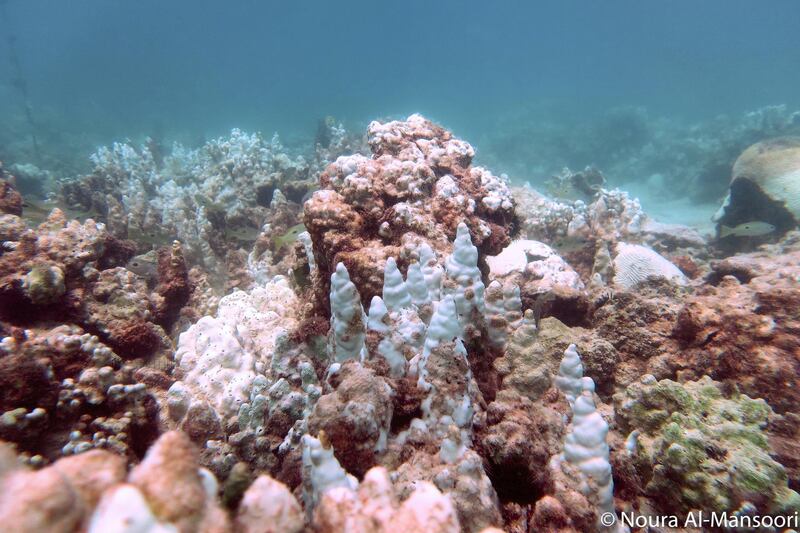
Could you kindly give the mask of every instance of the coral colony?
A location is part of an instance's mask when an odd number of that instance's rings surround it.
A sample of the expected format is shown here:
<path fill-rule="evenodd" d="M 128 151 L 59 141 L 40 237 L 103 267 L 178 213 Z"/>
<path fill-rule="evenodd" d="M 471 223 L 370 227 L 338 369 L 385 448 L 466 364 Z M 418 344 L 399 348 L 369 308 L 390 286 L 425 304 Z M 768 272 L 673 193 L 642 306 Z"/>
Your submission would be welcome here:
<path fill-rule="evenodd" d="M 682 520 L 703 513 L 735 519 L 788 520 L 800 514 L 800 281 L 800 142 L 795 138 L 773 138 L 745 151 L 734 165 L 729 194 L 717 215 L 729 253 L 719 252 L 709 238 L 685 226 L 657 223 L 624 191 L 607 189 L 599 171 L 563 172 L 552 184 L 580 192 L 581 199 L 549 196 L 473 164 L 474 147 L 418 114 L 402 121 L 371 122 L 363 139 L 326 120 L 325 141 L 304 157 L 289 154 L 280 142 L 236 130 L 193 151 L 177 145 L 166 155 L 147 144 L 118 143 L 94 153 L 92 173 L 60 184 L 60 205 L 34 221 L 8 170 L 2 170 L 0 200 L 0 522 L 7 531 L 171 532 L 335 532 L 626 531 L 631 517 Z"/>

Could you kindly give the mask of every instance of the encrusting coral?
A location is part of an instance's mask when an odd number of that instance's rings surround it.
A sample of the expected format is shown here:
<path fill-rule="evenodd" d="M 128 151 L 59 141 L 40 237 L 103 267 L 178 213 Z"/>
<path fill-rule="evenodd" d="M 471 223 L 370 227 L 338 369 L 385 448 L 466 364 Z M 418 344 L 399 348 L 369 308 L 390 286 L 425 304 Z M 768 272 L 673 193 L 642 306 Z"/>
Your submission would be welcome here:
<path fill-rule="evenodd" d="M 785 468 L 770 457 L 767 438 L 763 430 L 772 411 L 764 400 L 755 400 L 739 393 L 725 394 L 721 385 L 707 376 L 698 381 L 680 384 L 670 380 L 658 381 L 648 374 L 615 397 L 616 413 L 623 428 L 637 429 L 637 457 L 648 495 L 659 495 L 655 505 L 664 512 L 685 514 L 693 508 L 719 512 L 733 512 L 750 504 L 765 514 L 791 514 L 800 511 L 800 495 L 788 488 Z"/>

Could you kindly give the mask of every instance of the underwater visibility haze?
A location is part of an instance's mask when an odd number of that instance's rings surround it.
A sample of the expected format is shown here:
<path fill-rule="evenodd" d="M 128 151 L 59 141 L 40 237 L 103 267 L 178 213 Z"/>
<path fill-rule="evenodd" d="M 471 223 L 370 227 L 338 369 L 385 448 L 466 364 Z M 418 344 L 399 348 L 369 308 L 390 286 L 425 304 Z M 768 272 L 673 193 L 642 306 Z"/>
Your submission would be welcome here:
<path fill-rule="evenodd" d="M 242 1 L 0 0 L 0 525 L 10 531 L 169 532 L 535 532 L 800 530 L 800 232 L 800 4 L 793 0 L 610 1 Z"/>

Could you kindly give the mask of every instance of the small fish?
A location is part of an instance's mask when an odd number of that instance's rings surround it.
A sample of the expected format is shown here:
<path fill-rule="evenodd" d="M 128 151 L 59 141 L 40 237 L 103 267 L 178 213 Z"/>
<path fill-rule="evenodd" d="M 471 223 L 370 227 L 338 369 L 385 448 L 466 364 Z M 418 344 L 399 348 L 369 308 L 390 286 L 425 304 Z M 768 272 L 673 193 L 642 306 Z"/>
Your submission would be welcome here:
<path fill-rule="evenodd" d="M 68 219 L 77 219 L 82 221 L 91 218 L 97 221 L 102 219 L 103 215 L 95 209 L 86 210 L 81 208 L 73 207 L 50 201 L 39 202 L 28 199 L 23 200 L 23 214 L 22 218 L 26 220 L 34 226 L 42 223 L 46 221 L 53 209 L 58 208 L 62 210 Z"/>
<path fill-rule="evenodd" d="M 157 229 L 144 229 L 136 227 L 129 227 L 128 232 L 128 239 L 129 239 L 141 244 L 145 244 L 158 247 L 171 244 L 175 240 L 175 236 L 159 230 Z"/>
<path fill-rule="evenodd" d="M 305 226 L 301 223 L 291 227 L 285 234 L 273 237 L 274 251 L 276 252 L 285 246 L 292 246 L 297 240 L 299 235 L 306 230 Z"/>
<path fill-rule="evenodd" d="M 157 255 L 154 250 L 144 254 L 133 257 L 128 262 L 125 267 L 126 269 L 143 278 L 149 281 L 155 280 L 157 277 Z"/>
<path fill-rule="evenodd" d="M 582 237 L 574 236 L 566 236 L 555 239 L 550 245 L 561 253 L 561 254 L 575 252 L 584 249 L 590 242 L 590 240 Z"/>
<path fill-rule="evenodd" d="M 47 218 L 52 209 L 52 208 L 31 200 L 25 199 L 22 204 L 23 210 L 23 218 L 35 221 L 42 221 Z"/>
<path fill-rule="evenodd" d="M 742 237 L 753 237 L 766 235 L 775 231 L 776 227 L 773 225 L 765 222 L 757 221 L 751 221 L 732 227 L 722 225 L 720 229 L 720 238 L 724 238 L 729 236 Z"/>
<path fill-rule="evenodd" d="M 195 202 L 200 206 L 207 208 L 213 207 L 213 202 L 204 195 L 200 193 L 195 193 L 194 198 Z"/>
<path fill-rule="evenodd" d="M 256 241 L 261 232 L 260 228 L 245 226 L 239 226 L 237 227 L 226 227 L 224 231 L 225 237 L 228 239 L 246 242 L 252 242 Z"/>

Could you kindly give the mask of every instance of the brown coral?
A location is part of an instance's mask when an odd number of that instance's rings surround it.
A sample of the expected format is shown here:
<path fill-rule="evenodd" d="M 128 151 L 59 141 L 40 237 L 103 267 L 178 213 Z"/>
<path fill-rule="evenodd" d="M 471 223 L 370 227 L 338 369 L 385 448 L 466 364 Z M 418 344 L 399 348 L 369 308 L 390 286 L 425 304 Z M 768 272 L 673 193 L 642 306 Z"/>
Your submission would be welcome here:
<path fill-rule="evenodd" d="M 370 124 L 368 134 L 372 158 L 356 155 L 337 159 L 320 177 L 320 188 L 304 206 L 304 223 L 311 235 L 319 275 L 315 283 L 316 300 L 327 301 L 330 274 L 338 262 L 344 263 L 359 291 L 364 305 L 381 292 L 386 258 L 395 257 L 403 269 L 413 259 L 418 245 L 425 242 L 443 257 L 450 252 L 457 225 L 463 221 L 469 226 L 473 242 L 482 254 L 498 253 L 509 241 L 515 224 L 512 198 L 505 182 L 482 168 L 470 166 L 474 151 L 470 145 L 453 137 L 451 133 L 418 115 L 413 115 L 405 121 Z"/>
<path fill-rule="evenodd" d="M 23 209 L 23 202 L 22 197 L 13 185 L 12 183 L 5 179 L 0 179 L 0 213 L 3 213 L 21 216 Z M 0 167 L 0 171 L 2 171 L 2 167 Z"/>

